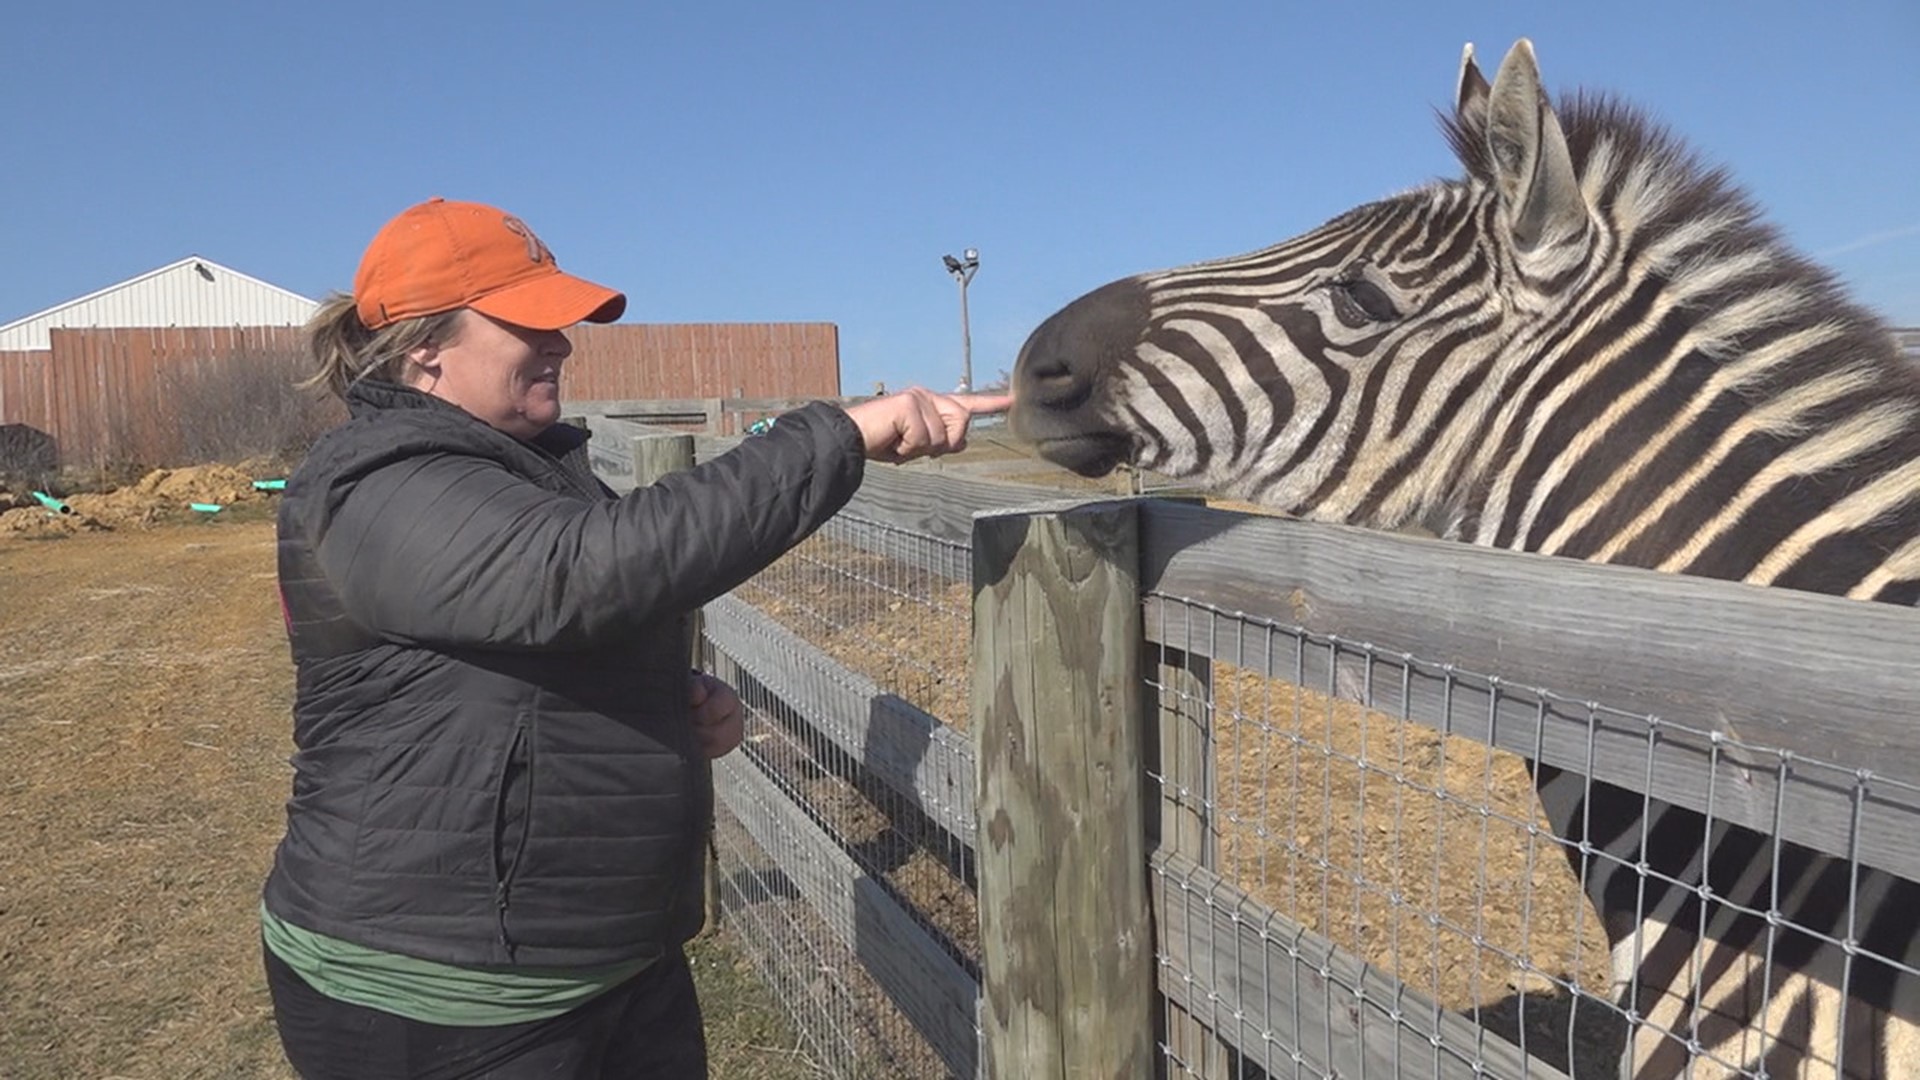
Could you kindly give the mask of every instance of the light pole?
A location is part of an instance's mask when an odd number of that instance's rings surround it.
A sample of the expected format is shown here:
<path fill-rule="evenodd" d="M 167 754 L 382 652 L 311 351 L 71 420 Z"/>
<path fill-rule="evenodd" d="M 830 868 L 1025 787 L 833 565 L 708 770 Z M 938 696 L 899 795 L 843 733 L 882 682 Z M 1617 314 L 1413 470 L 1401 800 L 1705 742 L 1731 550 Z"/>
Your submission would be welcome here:
<path fill-rule="evenodd" d="M 970 331 L 967 301 L 967 288 L 979 265 L 978 250 L 971 248 L 966 248 L 961 259 L 948 255 L 943 255 L 943 262 L 949 272 L 959 284 L 960 308 L 963 339 L 963 369 L 960 392 L 972 392 Z"/>

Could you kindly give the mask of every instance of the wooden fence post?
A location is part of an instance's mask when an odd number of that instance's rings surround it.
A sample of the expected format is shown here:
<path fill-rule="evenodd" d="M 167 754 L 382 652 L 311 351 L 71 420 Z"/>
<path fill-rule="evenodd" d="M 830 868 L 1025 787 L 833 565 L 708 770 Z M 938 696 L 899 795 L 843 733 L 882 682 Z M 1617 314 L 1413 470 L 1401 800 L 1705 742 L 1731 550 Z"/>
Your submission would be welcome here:
<path fill-rule="evenodd" d="M 636 486 L 650 485 L 668 474 L 690 468 L 694 463 L 694 437 L 689 434 L 673 433 L 640 434 L 631 438 L 635 482 Z"/>
<path fill-rule="evenodd" d="M 974 618 L 972 715 L 977 765 L 977 874 L 981 931 L 983 1075 L 990 1080 L 1145 1077 L 1154 1074 L 1154 953 L 1146 879 L 1142 766 L 1141 620 L 1138 587 L 1137 506 L 1104 502 L 1060 511 L 982 515 L 973 525 Z"/>
<path fill-rule="evenodd" d="M 668 474 L 691 468 L 695 462 L 695 441 L 693 435 L 672 433 L 636 435 L 631 441 L 635 486 L 650 485 Z M 721 915 L 719 888 L 720 880 L 714 836 L 713 818 L 714 790 L 711 763 L 704 763 L 700 773 L 710 816 L 703 824 L 702 846 L 707 850 L 702 867 L 705 920 L 701 933 L 705 935 L 718 931 Z M 700 666 L 700 645 L 702 638 L 702 620 L 700 612 L 694 611 L 688 618 L 687 656 L 692 667 Z"/>

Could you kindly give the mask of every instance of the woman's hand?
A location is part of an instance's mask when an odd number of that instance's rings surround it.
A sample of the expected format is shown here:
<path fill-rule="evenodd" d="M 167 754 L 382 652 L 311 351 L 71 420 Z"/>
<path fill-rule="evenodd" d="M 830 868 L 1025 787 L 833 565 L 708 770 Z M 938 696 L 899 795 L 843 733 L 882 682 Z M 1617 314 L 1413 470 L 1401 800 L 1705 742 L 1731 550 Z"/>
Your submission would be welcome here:
<path fill-rule="evenodd" d="M 693 672 L 690 695 L 692 723 L 695 747 L 709 760 L 720 758 L 738 747 L 744 738 L 743 710 L 742 703 L 732 688 L 714 676 L 701 672 Z"/>
<path fill-rule="evenodd" d="M 972 416 L 1004 412 L 1014 403 L 1011 395 L 960 394 L 946 395 L 915 387 L 850 406 L 846 410 L 861 431 L 867 459 L 895 463 L 954 452 L 965 448 L 968 427 Z"/>

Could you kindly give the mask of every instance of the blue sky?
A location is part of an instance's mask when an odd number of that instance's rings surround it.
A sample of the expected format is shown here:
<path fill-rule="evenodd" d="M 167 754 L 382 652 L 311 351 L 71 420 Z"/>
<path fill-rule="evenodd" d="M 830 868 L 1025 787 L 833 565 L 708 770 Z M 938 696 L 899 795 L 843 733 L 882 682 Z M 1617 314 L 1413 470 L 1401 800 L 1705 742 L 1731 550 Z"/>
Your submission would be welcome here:
<path fill-rule="evenodd" d="M 960 369 L 959 298 L 939 256 L 977 246 L 983 264 L 969 291 L 977 381 L 1007 367 L 1031 327 L 1073 296 L 1125 274 L 1253 249 L 1311 227 L 1346 208 L 1456 170 L 1433 119 L 1448 102 L 1461 43 L 1473 40 L 1489 73 L 1516 36 L 1533 38 L 1550 88 L 1606 88 L 1647 107 L 1746 185 L 1797 246 L 1840 272 L 1861 299 L 1899 325 L 1920 326 L 1920 4 L 1912 0 L 1690 4 L 1676 2 L 1315 4 L 1240 2 L 685 3 L 263 3 L 39 3 L 10 11 L 0 102 L 10 153 L 0 192 L 11 257 L 0 261 L 2 322 L 195 252 L 311 296 L 348 286 L 364 243 L 391 214 L 431 194 L 493 202 L 524 217 L 570 269 L 627 291 L 633 321 L 823 320 L 840 325 L 844 390 L 863 393 L 876 381 L 952 386 Z"/>

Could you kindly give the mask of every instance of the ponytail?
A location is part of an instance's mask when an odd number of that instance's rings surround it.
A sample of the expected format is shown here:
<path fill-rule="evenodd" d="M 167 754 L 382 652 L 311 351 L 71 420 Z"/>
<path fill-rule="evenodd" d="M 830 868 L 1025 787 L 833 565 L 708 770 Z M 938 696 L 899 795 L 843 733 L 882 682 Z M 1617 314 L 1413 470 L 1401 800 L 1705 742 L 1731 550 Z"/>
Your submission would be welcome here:
<path fill-rule="evenodd" d="M 299 385 L 304 389 L 322 388 L 344 399 L 351 384 L 368 377 L 395 383 L 404 383 L 409 352 L 428 343 L 447 341 L 461 309 L 400 321 L 376 331 L 368 329 L 360 320 L 353 296 L 334 292 L 320 306 L 304 326 L 315 367 L 314 373 Z"/>

